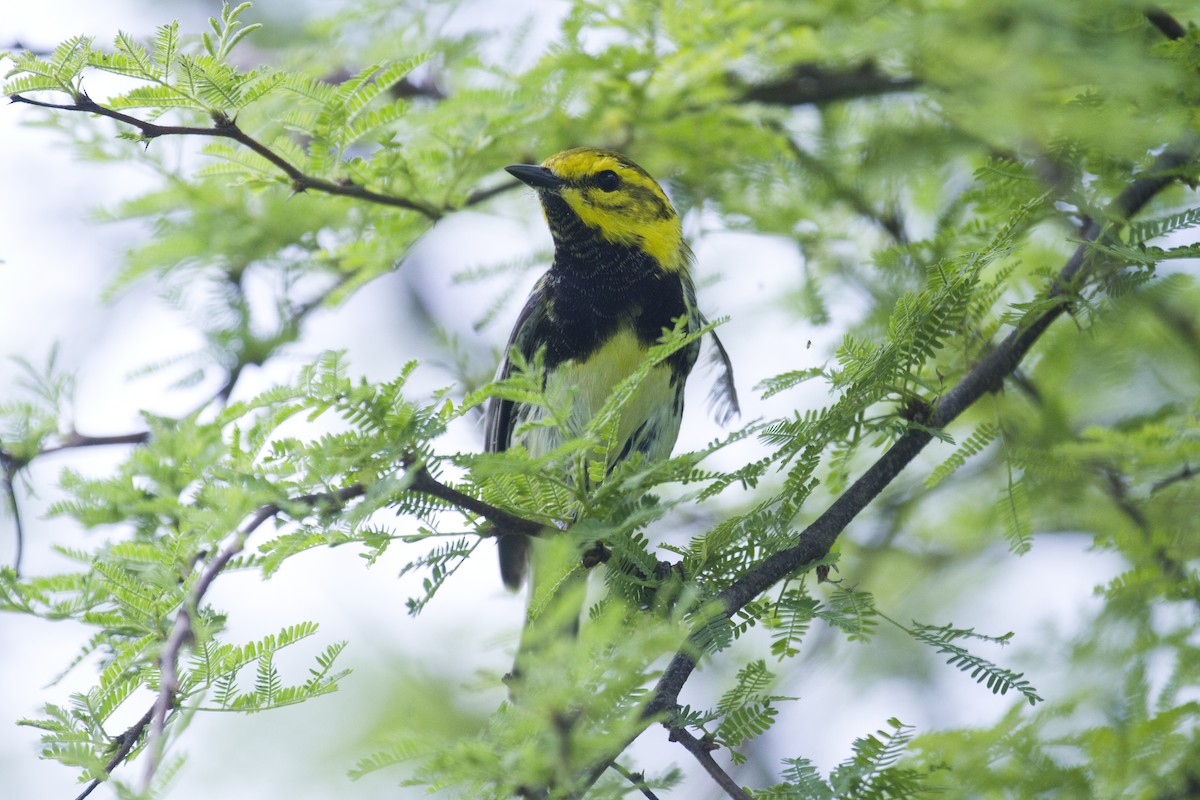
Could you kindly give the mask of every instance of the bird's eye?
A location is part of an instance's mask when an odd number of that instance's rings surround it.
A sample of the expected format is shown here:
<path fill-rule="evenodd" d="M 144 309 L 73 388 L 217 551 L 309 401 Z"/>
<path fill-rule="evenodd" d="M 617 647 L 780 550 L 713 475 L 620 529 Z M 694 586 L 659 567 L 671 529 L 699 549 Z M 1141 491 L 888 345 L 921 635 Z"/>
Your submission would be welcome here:
<path fill-rule="evenodd" d="M 595 174 L 595 183 L 602 191 L 609 192 L 615 191 L 619 186 L 621 182 L 620 178 L 613 170 L 605 170 Z"/>

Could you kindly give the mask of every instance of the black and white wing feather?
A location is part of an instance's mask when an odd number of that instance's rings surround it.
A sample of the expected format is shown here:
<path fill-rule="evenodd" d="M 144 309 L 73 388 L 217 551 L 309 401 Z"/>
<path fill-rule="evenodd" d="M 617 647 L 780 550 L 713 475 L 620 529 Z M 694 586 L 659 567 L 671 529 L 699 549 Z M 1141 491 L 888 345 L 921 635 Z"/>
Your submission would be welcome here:
<path fill-rule="evenodd" d="M 511 376 L 512 366 L 509 355 L 515 348 L 527 361 L 532 360 L 542 342 L 541 329 L 546 313 L 542 282 L 538 282 L 520 313 L 514 326 L 495 380 L 502 380 Z M 511 446 L 513 432 L 521 415 L 512 400 L 491 397 L 485 410 L 485 452 L 503 452 Z M 498 534 L 499 559 L 503 582 L 510 589 L 517 590 L 524 579 L 528 566 L 529 538 L 522 534 L 506 533 L 502 531 Z"/>

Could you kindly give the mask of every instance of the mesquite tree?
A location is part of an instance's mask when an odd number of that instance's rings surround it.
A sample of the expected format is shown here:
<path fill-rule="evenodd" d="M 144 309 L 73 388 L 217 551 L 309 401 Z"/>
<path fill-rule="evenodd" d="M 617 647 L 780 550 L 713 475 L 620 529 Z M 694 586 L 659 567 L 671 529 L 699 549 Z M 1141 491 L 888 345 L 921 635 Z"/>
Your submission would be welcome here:
<path fill-rule="evenodd" d="M 44 756 L 78 771 L 85 795 L 103 783 L 132 798 L 162 793 L 187 747 L 186 722 L 211 711 L 259 712 L 320 698 L 351 682 L 342 641 L 322 641 L 307 670 L 290 658 L 321 620 L 285 619 L 274 634 L 241 641 L 230 630 L 245 608 L 214 605 L 211 591 L 236 570 L 256 576 L 261 598 L 290 564 L 354 547 L 369 567 L 420 577 L 392 636 L 418 635 L 424 610 L 465 587 L 465 568 L 492 559 L 498 529 L 547 538 L 563 576 L 591 573 L 592 601 L 578 635 L 543 643 L 509 698 L 502 665 L 470 683 L 430 680 L 454 710 L 412 704 L 370 736 L 352 707 L 335 724 L 364 747 L 331 770 L 373 772 L 463 797 L 659 797 L 704 791 L 742 798 L 985 796 L 1186 797 L 1200 786 L 1196 691 L 1200 481 L 1200 290 L 1194 278 L 1200 39 L 1188 12 L 1103 1 L 898 4 L 676 1 L 574 2 L 547 35 L 522 25 L 494 37 L 461 22 L 472 8 L 431 1 L 354 4 L 306 27 L 229 5 L 201 32 L 168 21 L 150 39 L 74 37 L 45 52 L 6 52 L 8 109 L 100 163 L 133 161 L 152 170 L 155 185 L 107 213 L 149 223 L 110 284 L 111 295 L 149 284 L 190 315 L 203 347 L 159 365 L 190 403 L 181 414 L 143 413 L 137 430 L 76 430 L 72 378 L 43 353 L 19 353 L 24 377 L 0 398 L 0 474 L 13 557 L 0 571 L 0 610 L 81 625 L 79 657 L 61 668 L 87 675 L 91 688 L 68 696 L 51 685 L 35 718 Z M 650 368 L 691 341 L 682 325 L 664 336 L 586 430 L 548 457 L 480 453 L 478 411 L 494 395 L 547 404 L 536 358 L 502 382 L 489 381 L 524 288 L 546 261 L 544 229 L 530 223 L 528 253 L 503 259 L 461 232 L 486 229 L 486 217 L 534 218 L 533 200 L 500 169 L 583 143 L 624 150 L 666 182 L 697 252 L 701 290 L 734 354 L 746 414 L 723 431 L 703 419 L 703 372 L 693 377 L 683 442 L 671 460 L 603 470 L 618 415 Z M 949 579 L 970 562 L 1023 575 L 1023 554 L 1065 531 L 1122 564 L 1069 646 L 994 609 L 1002 629 L 985 633 L 958 618 L 988 578 Z M 789 716 L 818 652 L 841 653 L 845 702 L 890 682 L 975 681 L 1009 710 L 994 726 L 946 727 L 933 690 L 926 726 L 905 723 L 885 704 L 836 766 L 813 762 L 821 721 Z M 370 342 L 409 361 L 396 375 L 368 380 L 351 351 L 324 350 L 312 323 L 439 251 L 426 243 L 451 224 L 474 254 L 438 303 L 414 288 L 407 307 L 427 336 Z M 91 531 L 76 545 L 33 534 L 31 469 L 53 454 L 66 461 L 49 514 Z M 778 262 L 707 258 L 722 238 L 775 245 Z M 633 741 L 660 726 L 679 748 L 675 763 L 649 758 Z M 71 466 L 72 450 L 116 448 L 123 456 L 101 475 Z M 463 635 L 427 644 L 449 657 L 493 635 L 463 619 Z M 59 570 L 22 569 L 23 552 L 57 549 Z M 1052 691 L 1036 685 L 1039 666 L 1074 676 Z M 529 615 L 554 613 L 554 591 L 528 598 Z M 1012 628 L 1028 650 L 1019 667 L 1005 660 Z M 482 306 L 459 303 L 457 292 L 488 295 Z M 13 273 L 4 303 L 20 302 Z"/>

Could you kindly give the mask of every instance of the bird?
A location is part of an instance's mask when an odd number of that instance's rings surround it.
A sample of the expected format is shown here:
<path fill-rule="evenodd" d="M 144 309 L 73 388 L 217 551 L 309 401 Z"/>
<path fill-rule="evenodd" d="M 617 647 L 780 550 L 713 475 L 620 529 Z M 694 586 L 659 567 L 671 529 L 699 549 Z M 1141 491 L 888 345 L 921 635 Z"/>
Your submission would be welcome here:
<path fill-rule="evenodd" d="M 689 334 L 708 324 L 698 308 L 692 273 L 693 255 L 683 237 L 680 218 L 658 181 L 628 157 L 610 149 L 579 147 L 554 154 L 540 164 L 515 164 L 504 169 L 536 192 L 554 243 L 553 265 L 539 278 L 516 320 L 496 376 L 499 381 L 512 375 L 514 354 L 531 364 L 540 353 L 546 396 L 569 391 L 573 396 L 569 422 L 581 430 L 605 403 L 614 387 L 639 367 L 650 348 L 683 317 Z M 621 414 L 615 446 L 609 449 L 609 471 L 636 452 L 653 461 L 668 458 L 676 442 L 684 409 L 684 387 L 700 352 L 700 340 L 694 340 L 655 366 Z M 557 426 L 525 426 L 545 412 L 539 406 L 493 396 L 485 409 L 485 451 L 499 453 L 519 444 L 535 457 L 545 455 L 564 442 L 564 434 Z M 498 539 L 501 578 L 508 588 L 518 591 L 530 570 L 531 542 L 527 535 L 500 532 Z M 718 421 L 725 422 L 739 411 L 730 356 L 713 332 L 714 354 L 722 369 L 711 393 Z"/>

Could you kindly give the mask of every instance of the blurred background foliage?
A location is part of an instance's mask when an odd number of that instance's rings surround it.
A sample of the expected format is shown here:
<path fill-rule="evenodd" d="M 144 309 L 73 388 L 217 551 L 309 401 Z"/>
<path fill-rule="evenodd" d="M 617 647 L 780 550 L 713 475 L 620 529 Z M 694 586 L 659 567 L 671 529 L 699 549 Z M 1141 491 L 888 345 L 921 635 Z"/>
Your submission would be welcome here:
<path fill-rule="evenodd" d="M 474 3 L 369 0 L 314 14 L 262 3 L 237 18 L 263 26 L 226 52 L 219 23 L 198 83 L 169 50 L 170 26 L 151 39 L 152 64 L 114 67 L 108 42 L 63 44 L 55 53 L 9 52 L 7 92 L 65 104 L 81 89 L 100 105 L 155 124 L 209 127 L 229 122 L 293 165 L 298 179 L 235 139 L 163 136 L 146 143 L 132 126 L 86 114 L 10 106 L 87 160 L 153 172 L 153 187 L 100 212 L 103 219 L 142 221 L 145 231 L 106 286 L 110 302 L 149 284 L 200 335 L 152 370 L 194 402 L 195 413 L 145 418 L 152 435 L 113 476 L 63 478 L 68 499 L 52 510 L 87 525 L 120 523 L 72 554 L 83 568 L 71 578 L 5 573 L 4 608 L 52 619 L 98 613 L 88 576 L 109 561 L 179 564 L 118 547 L 177 541 L 162 520 L 208 492 L 220 512 L 180 551 L 203 560 L 255 508 L 287 496 L 386 475 L 413 452 L 444 455 L 447 471 L 492 501 L 538 515 L 538 492 L 493 485 L 498 467 L 470 459 L 480 431 L 463 399 L 489 380 L 519 302 L 549 256 L 532 199 L 499 171 L 581 143 L 623 150 L 665 182 L 698 254 L 701 296 L 734 354 L 748 422 L 773 427 L 704 461 L 734 487 L 699 505 L 668 485 L 662 509 L 626 526 L 630 559 L 667 542 L 716 587 L 771 551 L 774 530 L 740 535 L 724 556 L 701 556 L 705 531 L 752 523 L 755 506 L 805 483 L 805 501 L 781 529 L 800 531 L 914 419 L 914 403 L 933 403 L 1044 296 L 1091 221 L 1168 147 L 1195 148 L 1200 52 L 1195 6 L 1120 2 L 826 2 L 694 0 L 548 4 L 487 15 Z M 1107 261 L 1071 289 L 1077 301 L 1005 384 L 973 406 L 839 540 L 838 587 L 798 584 L 803 596 L 773 596 L 748 612 L 732 655 L 717 656 L 693 705 L 718 707 L 718 719 L 754 706 L 759 722 L 720 730 L 744 763 L 733 774 L 763 797 L 1200 797 L 1197 632 L 1200 484 L 1200 289 L 1190 247 L 1199 218 L 1194 159 L 1142 214 L 1160 223 L 1113 229 Z M 393 741 L 364 771 L 420 755 L 419 782 L 471 791 L 554 769 L 526 747 L 542 729 L 511 710 L 492 717 L 498 674 L 465 689 L 418 669 L 394 684 L 365 670 L 391 721 L 334 720 L 364 744 L 337 766 Z M 295 365 L 326 348 L 312 327 L 400 271 L 403 336 L 381 328 L 369 345 L 428 363 L 414 380 L 359 385 L 353 366 L 329 357 L 305 373 Z M 0 439 L 11 506 L 20 507 L 30 464 L 58 448 L 91 447 L 73 430 L 68 375 L 30 365 L 27 386 L 4 391 Z M 964 719 L 956 674 L 907 627 L 912 619 L 1019 631 L 1017 654 L 985 641 L 980 654 L 1024 671 L 1045 703 L 1006 695 L 1004 714 Z M 349 523 L 312 519 L 264 546 L 269 569 L 306 548 L 355 541 L 375 561 L 392 544 L 454 526 L 428 499 L 395 500 L 396 484 L 381 479 Z M 936 299 L 939 277 L 974 269 L 952 335 L 920 339 L 917 364 L 868 385 L 851 380 L 872 351 Z M 835 695 L 823 712 L 835 716 L 857 693 L 870 698 L 869 731 L 894 714 L 913 725 L 855 749 L 860 765 L 806 764 L 820 725 L 781 696 Z M 1110 554 L 1117 571 L 1094 578 L 1096 602 L 1070 633 L 1023 628 L 1025 618 L 1088 551 Z M 157 681 L 153 659 L 169 631 L 149 629 L 136 653 L 103 639 L 117 618 L 104 617 L 86 653 L 135 675 L 108 711 Z M 823 459 L 800 474 L 782 443 L 811 413 L 862 390 L 853 414 L 820 427 Z M 46 752 L 97 777 L 115 728 Z M 677 639 L 651 626 L 637 630 L 648 661 L 626 664 L 624 698 Z M 699 769 L 682 751 L 637 764 L 665 787 Z M 468 534 L 425 565 L 437 590 L 474 540 Z M 149 617 L 168 624 L 183 598 L 145 563 L 138 579 L 169 592 Z M 698 449 L 721 432 L 700 419 L 698 390 L 679 449 Z M 751 693 L 753 663 L 777 655 L 772 695 Z M 332 433 L 295 422 L 325 407 L 347 412 Z M 613 503 L 595 516 L 620 527 L 636 512 Z M 370 513 L 385 507 L 418 519 L 372 526 Z M 450 650 L 487 633 L 463 618 Z M 180 52 L 202 53 L 196 27 L 181 26 Z M 90 710 L 75 708 L 50 733 L 76 730 Z M 1047 569 L 1026 567 L 1042 547 L 1062 558 Z M 277 705 L 275 691 L 248 695 L 243 706 Z M 485 754 L 507 741 L 519 768 Z M 800 613 L 808 594 L 825 602 L 826 616 Z M 628 722 L 595 713 L 615 740 Z M 779 629 L 789 621 L 806 629 L 780 645 Z M 716 791 L 690 774 L 686 796 Z M 506 243 L 489 243 L 498 219 L 506 225 Z M 635 791 L 615 779 L 597 794 Z M 421 729 L 443 749 L 412 744 Z M 251 444 L 274 448 L 262 467 Z M 874 602 L 846 611 L 856 591 Z"/>

